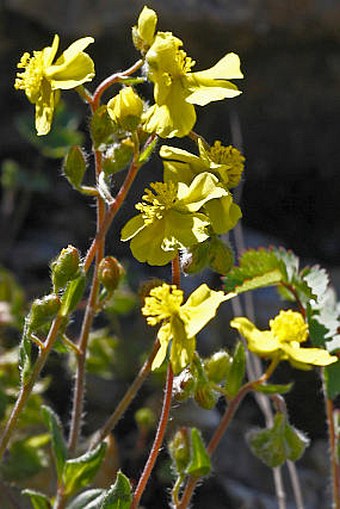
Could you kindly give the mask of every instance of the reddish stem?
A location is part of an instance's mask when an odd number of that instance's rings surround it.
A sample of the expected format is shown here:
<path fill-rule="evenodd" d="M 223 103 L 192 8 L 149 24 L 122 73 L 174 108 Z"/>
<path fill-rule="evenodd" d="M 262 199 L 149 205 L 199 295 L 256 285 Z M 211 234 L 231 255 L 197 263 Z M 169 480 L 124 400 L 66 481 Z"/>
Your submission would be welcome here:
<path fill-rule="evenodd" d="M 173 373 L 170 363 L 167 370 L 167 379 L 161 415 L 153 445 L 141 476 L 138 483 L 130 509 L 137 509 L 140 500 L 145 489 L 153 469 L 163 442 L 164 437 L 166 430 L 170 412 L 173 386 Z"/>

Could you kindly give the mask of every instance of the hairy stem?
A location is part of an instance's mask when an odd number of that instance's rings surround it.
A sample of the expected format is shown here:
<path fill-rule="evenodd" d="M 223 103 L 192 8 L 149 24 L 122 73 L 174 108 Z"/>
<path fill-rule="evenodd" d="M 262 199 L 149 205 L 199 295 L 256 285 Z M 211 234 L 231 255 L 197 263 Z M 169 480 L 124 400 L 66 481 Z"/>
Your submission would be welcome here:
<path fill-rule="evenodd" d="M 36 382 L 46 362 L 48 356 L 55 342 L 61 325 L 63 321 L 63 317 L 57 316 L 51 325 L 50 330 L 44 344 L 44 348 L 39 350 L 38 356 L 36 360 L 30 377 L 27 381 L 21 388 L 17 399 L 9 418 L 0 440 L 0 458 L 2 457 L 6 449 L 20 415 L 24 408 Z"/>
<path fill-rule="evenodd" d="M 326 391 L 325 393 L 325 401 L 326 413 L 328 424 L 329 439 L 330 451 L 331 471 L 332 479 L 332 490 L 333 500 L 332 509 L 340 509 L 340 467 L 337 448 L 339 436 L 338 438 L 337 433 L 335 422 L 335 411 L 333 403 L 331 399 L 327 398 Z"/>
<path fill-rule="evenodd" d="M 141 498 L 145 489 L 153 469 L 163 442 L 164 437 L 166 430 L 170 412 L 173 386 L 173 374 L 170 362 L 167 371 L 167 378 L 162 410 L 155 438 L 147 461 L 145 465 L 137 486 L 134 495 L 130 509 L 137 509 Z"/>

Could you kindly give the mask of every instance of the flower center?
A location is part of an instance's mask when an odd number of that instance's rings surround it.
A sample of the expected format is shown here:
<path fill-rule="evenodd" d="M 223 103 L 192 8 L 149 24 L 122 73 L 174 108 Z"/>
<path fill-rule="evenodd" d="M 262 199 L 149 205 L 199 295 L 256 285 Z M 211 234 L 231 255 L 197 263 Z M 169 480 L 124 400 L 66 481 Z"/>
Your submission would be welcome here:
<path fill-rule="evenodd" d="M 143 202 L 136 204 L 135 208 L 141 212 L 145 223 L 149 224 L 153 222 L 157 219 L 162 219 L 166 210 L 172 208 L 177 199 L 177 184 L 171 181 L 166 183 L 158 182 L 151 183 L 150 186 L 153 190 L 145 189 L 145 193 L 142 197 Z"/>
<path fill-rule="evenodd" d="M 271 331 L 278 340 L 282 342 L 296 342 L 301 343 L 307 340 L 308 334 L 308 328 L 301 314 L 291 310 L 286 311 L 281 311 L 274 319 L 270 320 L 270 325 Z"/>
<path fill-rule="evenodd" d="M 155 325 L 160 322 L 173 316 L 178 314 L 181 305 L 183 301 L 183 291 L 179 289 L 174 285 L 170 285 L 163 283 L 162 285 L 152 289 L 149 296 L 145 298 L 145 304 L 142 310 L 143 315 L 147 317 L 147 321 L 149 325 Z"/>
<path fill-rule="evenodd" d="M 40 51 L 34 51 L 33 56 L 26 52 L 22 55 L 20 62 L 16 65 L 20 69 L 24 69 L 23 73 L 17 73 L 17 77 L 14 85 L 16 89 L 24 89 L 29 100 L 33 103 L 37 101 L 42 80 L 44 76 L 44 72 L 43 53 Z"/>
<path fill-rule="evenodd" d="M 214 145 L 207 150 L 206 153 L 209 159 L 214 163 L 223 166 L 217 170 L 224 183 L 230 187 L 234 187 L 238 185 L 244 168 L 244 163 L 245 159 L 239 150 L 232 146 L 223 146 L 220 141 L 215 141 Z"/>

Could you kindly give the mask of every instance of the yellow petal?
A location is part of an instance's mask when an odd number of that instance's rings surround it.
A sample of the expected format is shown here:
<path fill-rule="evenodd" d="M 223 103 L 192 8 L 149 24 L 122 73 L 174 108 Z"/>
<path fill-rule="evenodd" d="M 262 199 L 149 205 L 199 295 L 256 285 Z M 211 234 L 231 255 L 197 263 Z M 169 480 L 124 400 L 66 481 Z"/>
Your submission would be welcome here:
<path fill-rule="evenodd" d="M 226 99 L 227 98 L 234 98 L 242 93 L 235 85 L 228 81 L 216 80 L 200 80 L 196 79 L 193 81 L 194 72 L 191 79 L 190 88 L 191 93 L 186 98 L 186 102 L 200 106 L 204 106 L 212 102 Z"/>
<path fill-rule="evenodd" d="M 56 34 L 54 37 L 51 47 L 47 47 L 42 50 L 43 56 L 43 60 L 45 69 L 49 67 L 52 63 L 55 57 L 58 50 L 59 44 L 59 36 Z"/>
<path fill-rule="evenodd" d="M 35 105 L 35 124 L 38 136 L 44 135 L 48 134 L 51 128 L 52 123 L 55 104 L 55 92 L 53 92 L 48 81 L 43 79 L 40 90 L 40 94 L 37 101 Z"/>
<path fill-rule="evenodd" d="M 139 214 L 129 220 L 123 228 L 121 232 L 121 240 L 123 241 L 127 241 L 134 237 L 137 233 L 145 227 L 144 221 L 142 216 L 143 215 Z"/>
<path fill-rule="evenodd" d="M 151 369 L 154 370 L 160 367 L 163 363 L 166 357 L 168 345 L 171 339 L 171 332 L 170 323 L 166 323 L 160 328 L 157 336 L 159 340 L 160 344 L 160 348 L 157 353 L 153 361 Z"/>
<path fill-rule="evenodd" d="M 238 55 L 234 53 L 229 53 L 221 59 L 212 67 L 206 70 L 193 73 L 199 79 L 205 78 L 209 79 L 213 78 L 214 79 L 241 79 L 244 77 L 240 69 L 240 60 Z"/>
<path fill-rule="evenodd" d="M 249 320 L 245 317 L 238 317 L 233 319 L 230 323 L 232 327 L 237 329 L 240 333 L 247 341 L 249 349 L 255 353 L 259 354 L 261 356 L 268 356 L 281 349 L 281 343 L 272 335 L 270 331 L 261 331 Z"/>
<path fill-rule="evenodd" d="M 296 362 L 301 363 L 309 364 L 319 366 L 327 366 L 334 363 L 338 360 L 337 356 L 331 355 L 327 350 L 316 348 L 295 348 L 288 344 L 282 343 L 283 350 L 285 351 L 289 358 Z"/>
<path fill-rule="evenodd" d="M 226 196 L 224 196 L 219 199 L 215 199 L 210 201 L 205 204 L 204 209 L 210 218 L 213 229 L 217 234 L 221 234 L 225 233 L 235 227 L 238 221 L 242 216 L 241 210 L 237 204 L 233 203 L 233 199 L 230 193 Z"/>

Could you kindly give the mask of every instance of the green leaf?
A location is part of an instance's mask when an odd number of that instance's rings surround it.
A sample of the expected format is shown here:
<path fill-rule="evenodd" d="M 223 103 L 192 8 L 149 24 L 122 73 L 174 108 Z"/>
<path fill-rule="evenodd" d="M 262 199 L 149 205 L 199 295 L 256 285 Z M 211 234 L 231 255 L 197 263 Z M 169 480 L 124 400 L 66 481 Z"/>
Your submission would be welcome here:
<path fill-rule="evenodd" d="M 146 163 L 151 156 L 156 147 L 158 141 L 158 137 L 155 137 L 144 149 L 139 156 L 138 160 L 138 164 L 140 164 L 141 165 Z"/>
<path fill-rule="evenodd" d="M 229 397 L 232 398 L 236 395 L 240 388 L 242 384 L 245 375 L 246 365 L 246 360 L 245 349 L 242 342 L 240 340 L 236 346 L 230 368 L 229 369 L 228 375 L 225 388 Z"/>
<path fill-rule="evenodd" d="M 194 477 L 201 477 L 207 475 L 211 472 L 211 462 L 210 457 L 206 450 L 200 431 L 196 428 L 191 428 L 191 459 L 189 464 L 186 470 L 186 473 Z"/>
<path fill-rule="evenodd" d="M 301 457 L 309 443 L 308 438 L 300 431 L 291 426 L 287 420 L 286 416 L 282 413 L 277 413 L 274 418 L 274 423 L 272 428 L 261 430 L 251 430 L 247 435 L 247 440 L 254 455 L 260 459 L 268 466 L 272 468 L 280 466 L 287 460 L 296 461 Z"/>
<path fill-rule="evenodd" d="M 262 393 L 267 394 L 284 394 L 288 393 L 291 389 L 293 385 L 293 383 L 283 385 L 281 384 L 263 384 L 256 386 L 255 390 Z"/>
<path fill-rule="evenodd" d="M 66 460 L 63 471 L 62 480 L 65 487 L 65 495 L 70 496 L 80 489 L 90 484 L 100 467 L 105 454 L 106 444 L 102 443 L 95 449 L 77 458 Z"/>
<path fill-rule="evenodd" d="M 115 484 L 108 489 L 105 493 L 104 498 L 99 508 L 100 509 L 129 509 L 131 505 L 132 499 L 132 492 L 130 483 L 128 478 L 120 471 L 118 471 L 116 479 Z"/>
<path fill-rule="evenodd" d="M 61 308 L 60 312 L 62 316 L 66 316 L 70 314 L 76 307 L 80 301 L 82 297 L 85 290 L 86 284 L 86 277 L 85 273 L 81 273 L 79 277 L 69 282 L 61 300 Z"/>
<path fill-rule="evenodd" d="M 22 491 L 22 494 L 26 495 L 30 497 L 30 501 L 33 507 L 33 509 L 49 509 L 52 507 L 50 502 L 47 496 L 34 490 L 27 489 Z"/>
<path fill-rule="evenodd" d="M 340 394 L 340 359 L 339 361 L 329 366 L 324 369 L 326 385 L 326 393 L 328 398 L 332 400 L 336 399 Z"/>
<path fill-rule="evenodd" d="M 64 160 L 63 170 L 67 179 L 72 186 L 77 189 L 81 186 L 86 169 L 86 160 L 83 152 L 79 145 L 77 145 L 70 148 Z"/>
<path fill-rule="evenodd" d="M 102 105 L 97 109 L 92 118 L 90 127 L 91 135 L 95 149 L 99 149 L 101 145 L 106 145 L 112 143 L 113 139 L 113 136 L 117 130 L 117 128 L 114 123 L 111 119 L 107 111 L 107 105 Z"/>
<path fill-rule="evenodd" d="M 311 267 L 307 267 L 301 271 L 300 275 L 302 279 L 307 285 L 310 289 L 312 298 L 318 301 L 323 297 L 328 287 L 329 283 L 329 278 L 328 274 L 325 269 L 322 268 L 318 265 Z"/>
<path fill-rule="evenodd" d="M 102 501 L 105 494 L 105 489 L 91 489 L 83 492 L 76 496 L 71 503 L 67 505 L 67 509 L 98 509 L 99 505 Z"/>
<path fill-rule="evenodd" d="M 28 333 L 28 318 L 26 320 L 19 348 L 19 366 L 21 382 L 24 385 L 29 378 L 32 370 L 31 359 L 31 342 Z"/>
<path fill-rule="evenodd" d="M 54 458 L 57 473 L 57 477 L 60 482 L 62 475 L 64 466 L 67 456 L 67 447 L 64 439 L 61 422 L 58 416 L 52 409 L 47 406 L 42 406 L 42 412 L 45 422 L 48 427 L 51 434 L 52 446 L 52 450 Z"/>

